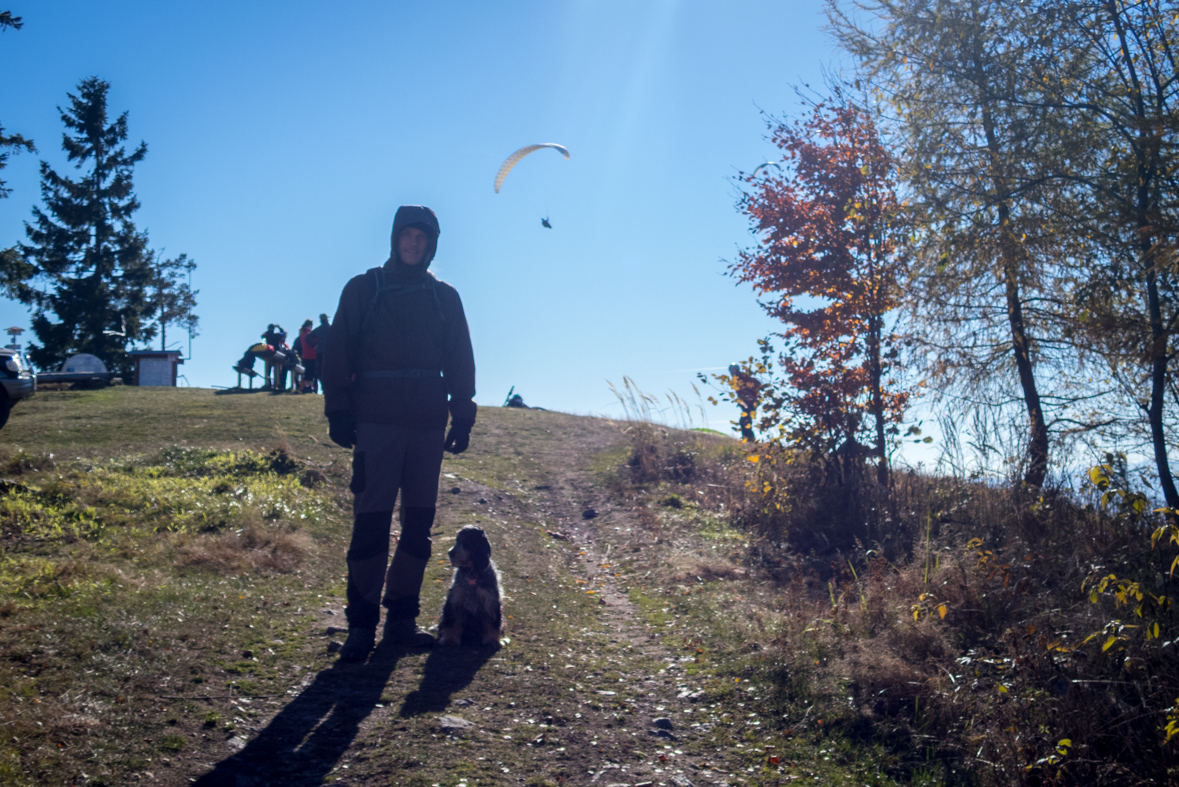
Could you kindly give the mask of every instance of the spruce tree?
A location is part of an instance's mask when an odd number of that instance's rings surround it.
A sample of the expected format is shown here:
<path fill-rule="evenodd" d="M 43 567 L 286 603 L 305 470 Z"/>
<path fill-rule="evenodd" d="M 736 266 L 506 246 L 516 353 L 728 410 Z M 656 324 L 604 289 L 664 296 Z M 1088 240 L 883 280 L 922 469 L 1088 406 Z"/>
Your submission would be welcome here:
<path fill-rule="evenodd" d="M 18 153 L 22 151 L 35 152 L 35 147 L 32 141 L 19 134 L 5 134 L 2 126 L 0 126 L 0 169 L 5 169 L 8 159 L 13 152 Z M 19 30 L 23 27 L 22 17 L 15 16 L 9 11 L 0 11 L 0 32 L 10 29 Z M 0 180 L 0 198 L 8 197 L 10 193 L 5 181 Z M 3 254 L 11 253 L 6 250 Z"/>
<path fill-rule="evenodd" d="M 25 286 L 16 291 L 22 301 L 35 308 L 31 326 L 40 343 L 30 343 L 32 362 L 42 369 L 54 369 L 71 354 L 87 352 L 100 357 L 112 371 L 126 375 L 130 368 L 125 346 L 142 337 L 153 308 L 146 291 L 153 277 L 145 235 L 134 226 L 133 215 L 140 205 L 133 191 L 132 168 L 147 155 L 144 142 L 129 152 L 124 145 L 128 135 L 126 112 L 108 124 L 107 96 L 110 84 L 94 76 L 81 82 L 67 109 L 58 109 L 67 130 L 63 137 L 63 148 L 81 174 L 76 180 L 59 175 L 47 162 L 41 161 L 41 187 L 44 210 L 34 207 L 32 224 L 25 222 L 29 243 L 20 247 L 29 264 Z"/>

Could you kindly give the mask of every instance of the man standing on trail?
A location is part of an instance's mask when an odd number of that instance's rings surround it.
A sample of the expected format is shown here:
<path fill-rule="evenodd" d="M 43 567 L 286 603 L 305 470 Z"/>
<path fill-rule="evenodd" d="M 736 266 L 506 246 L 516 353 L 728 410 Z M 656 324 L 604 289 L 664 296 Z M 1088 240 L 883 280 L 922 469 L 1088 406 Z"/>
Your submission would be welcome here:
<path fill-rule="evenodd" d="M 433 211 L 423 206 L 401 206 L 396 212 L 392 233 L 392 255 L 384 264 L 350 280 L 343 290 L 327 343 L 321 373 L 330 438 L 340 446 L 354 449 L 351 489 L 354 495 L 354 524 L 348 553 L 347 610 L 349 633 L 339 657 L 347 661 L 363 661 L 374 646 L 381 604 L 387 609 L 382 641 L 400 646 L 430 646 L 435 638 L 416 625 L 421 584 L 431 553 L 431 533 L 444 448 L 456 454 L 466 450 L 476 415 L 474 359 L 466 319 L 457 290 L 427 272 L 437 247 L 439 224 Z M 400 534 L 391 564 L 389 558 L 392 516 L 399 489 L 401 494 Z"/>

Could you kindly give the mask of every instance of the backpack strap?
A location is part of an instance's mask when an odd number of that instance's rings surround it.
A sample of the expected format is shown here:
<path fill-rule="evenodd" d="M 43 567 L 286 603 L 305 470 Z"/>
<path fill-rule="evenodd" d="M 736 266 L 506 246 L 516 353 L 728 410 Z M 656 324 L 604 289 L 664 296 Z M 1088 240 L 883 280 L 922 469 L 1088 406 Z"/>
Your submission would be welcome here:
<path fill-rule="evenodd" d="M 367 336 L 372 321 L 375 317 L 382 297 L 387 293 L 393 295 L 403 295 L 424 290 L 430 290 L 440 318 L 445 323 L 446 318 L 437 289 L 437 279 L 428 275 L 425 281 L 411 284 L 387 283 L 384 266 L 369 269 L 367 275 L 372 282 L 373 290 L 373 296 L 361 322 L 361 337 Z"/>
<path fill-rule="evenodd" d="M 372 319 L 376 313 L 384 286 L 384 272 L 383 267 L 370 268 L 366 275 L 372 280 L 373 291 L 373 295 L 369 305 L 365 312 L 361 321 L 360 334 L 362 343 L 367 335 Z"/>
<path fill-rule="evenodd" d="M 429 275 L 424 281 L 410 284 L 387 283 L 384 267 L 380 266 L 368 270 L 366 274 L 371 282 L 373 293 L 371 300 L 361 320 L 358 341 L 362 355 L 367 353 L 368 342 L 373 338 L 370 332 L 383 296 L 387 294 L 395 296 L 426 290 L 430 290 L 441 321 L 446 323 L 446 315 L 438 294 L 437 279 Z M 436 370 L 430 370 L 429 376 L 441 373 Z"/>

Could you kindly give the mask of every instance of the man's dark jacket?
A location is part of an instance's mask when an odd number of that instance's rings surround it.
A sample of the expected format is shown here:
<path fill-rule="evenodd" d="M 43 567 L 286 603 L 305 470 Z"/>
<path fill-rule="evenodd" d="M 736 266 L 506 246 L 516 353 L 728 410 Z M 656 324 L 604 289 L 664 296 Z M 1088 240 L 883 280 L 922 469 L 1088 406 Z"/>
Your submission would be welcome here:
<path fill-rule="evenodd" d="M 321 372 L 326 414 L 350 413 L 355 422 L 385 423 L 410 428 L 445 429 L 449 413 L 454 423 L 469 426 L 475 422 L 475 367 L 468 327 L 459 294 L 452 286 L 436 279 L 427 269 L 436 251 L 439 228 L 434 212 L 422 206 L 403 206 L 397 210 L 392 231 L 392 257 L 381 267 L 350 279 L 343 290 L 326 345 Z M 411 225 L 424 230 L 432 240 L 422 262 L 414 266 L 405 265 L 398 257 L 398 234 Z"/>

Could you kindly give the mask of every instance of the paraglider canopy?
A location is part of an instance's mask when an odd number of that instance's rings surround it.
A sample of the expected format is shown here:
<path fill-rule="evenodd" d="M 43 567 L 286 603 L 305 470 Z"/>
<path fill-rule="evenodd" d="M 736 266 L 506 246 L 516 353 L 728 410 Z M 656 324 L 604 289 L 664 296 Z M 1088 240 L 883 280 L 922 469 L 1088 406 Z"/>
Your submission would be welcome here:
<path fill-rule="evenodd" d="M 545 148 L 552 148 L 560 152 L 567 160 L 571 157 L 569 152 L 564 146 L 554 143 L 542 143 L 525 146 L 516 151 L 504 161 L 497 173 L 494 186 L 496 194 L 498 193 L 505 178 L 510 171 L 522 158 L 535 151 Z"/>
<path fill-rule="evenodd" d="M 782 168 L 780 163 L 775 161 L 767 161 L 757 166 L 753 171 L 751 176 L 755 177 L 760 170 L 766 167 L 771 166 L 775 167 L 781 170 Z"/>

